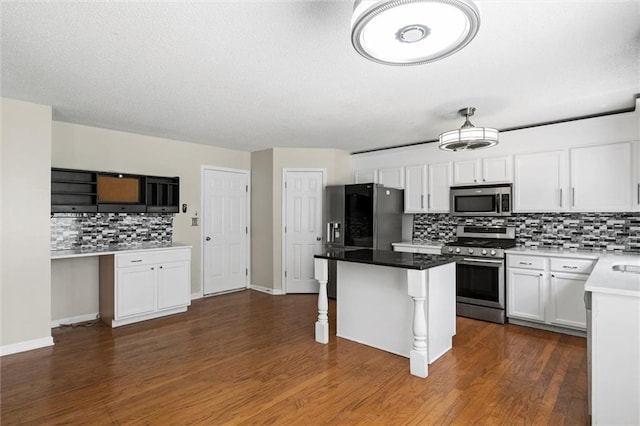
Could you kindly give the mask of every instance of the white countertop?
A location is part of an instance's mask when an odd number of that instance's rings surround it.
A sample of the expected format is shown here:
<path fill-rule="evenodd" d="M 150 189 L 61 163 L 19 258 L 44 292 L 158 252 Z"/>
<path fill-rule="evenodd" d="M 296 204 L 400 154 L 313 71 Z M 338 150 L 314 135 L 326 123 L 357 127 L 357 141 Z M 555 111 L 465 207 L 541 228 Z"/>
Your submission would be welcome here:
<path fill-rule="evenodd" d="M 423 241 L 419 242 L 407 241 L 401 241 L 403 242 L 392 243 L 393 246 L 400 246 L 419 247 L 417 248 L 423 247 L 427 247 L 434 248 L 432 247 L 440 248 L 443 246 L 443 242 L 433 241 Z"/>
<path fill-rule="evenodd" d="M 549 256 L 579 258 L 597 260 L 593 270 L 586 282 L 585 286 L 585 290 L 597 293 L 602 293 L 615 294 L 627 296 L 640 297 L 640 274 L 629 272 L 619 272 L 612 269 L 613 265 L 629 265 L 640 266 L 640 254 L 587 251 L 568 249 L 535 248 L 526 247 L 517 247 L 506 251 L 507 254 L 522 254 L 536 256 Z"/>
<path fill-rule="evenodd" d="M 584 250 L 553 248 L 543 248 L 521 247 L 517 247 L 505 250 L 505 254 L 522 254 L 536 256 L 551 256 L 562 257 L 581 258 L 595 260 L 606 254 L 605 252 L 600 252 Z"/>
<path fill-rule="evenodd" d="M 114 247 L 83 249 L 52 250 L 50 256 L 52 260 L 58 259 L 71 258 L 94 256 L 115 254 L 125 252 L 130 253 L 153 250 L 162 250 L 180 248 L 191 248 L 191 245 L 176 243 L 169 244 L 147 243 L 134 246 L 124 247 Z"/>
<path fill-rule="evenodd" d="M 626 254 L 605 254 L 600 257 L 588 279 L 585 285 L 585 290 L 598 293 L 605 293 L 629 296 L 640 297 L 640 274 L 631 272 L 617 272 L 611 268 L 615 265 L 632 265 L 640 267 L 640 255 L 624 253 Z"/>

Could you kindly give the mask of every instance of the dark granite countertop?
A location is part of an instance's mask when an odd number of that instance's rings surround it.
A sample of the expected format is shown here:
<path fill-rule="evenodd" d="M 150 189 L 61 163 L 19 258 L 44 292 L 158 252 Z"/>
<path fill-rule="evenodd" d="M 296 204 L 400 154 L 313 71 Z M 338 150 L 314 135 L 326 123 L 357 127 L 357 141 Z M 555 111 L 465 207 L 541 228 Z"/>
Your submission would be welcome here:
<path fill-rule="evenodd" d="M 332 260 L 337 260 L 349 262 L 401 268 L 423 270 L 449 263 L 455 262 L 454 256 L 444 255 L 424 254 L 368 249 L 330 249 L 323 253 L 315 255 L 316 258 L 322 258 Z"/>

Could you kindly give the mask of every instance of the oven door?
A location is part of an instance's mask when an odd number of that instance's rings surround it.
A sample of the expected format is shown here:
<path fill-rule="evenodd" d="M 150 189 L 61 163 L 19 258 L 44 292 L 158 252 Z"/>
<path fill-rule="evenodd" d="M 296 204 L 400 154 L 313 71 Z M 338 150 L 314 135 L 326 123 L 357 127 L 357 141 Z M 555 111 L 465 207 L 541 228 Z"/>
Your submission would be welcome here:
<path fill-rule="evenodd" d="M 456 274 L 457 302 L 496 308 L 504 309 L 505 305 L 505 286 L 504 261 L 495 259 L 471 258 L 466 258 L 462 257 L 456 260 Z"/>

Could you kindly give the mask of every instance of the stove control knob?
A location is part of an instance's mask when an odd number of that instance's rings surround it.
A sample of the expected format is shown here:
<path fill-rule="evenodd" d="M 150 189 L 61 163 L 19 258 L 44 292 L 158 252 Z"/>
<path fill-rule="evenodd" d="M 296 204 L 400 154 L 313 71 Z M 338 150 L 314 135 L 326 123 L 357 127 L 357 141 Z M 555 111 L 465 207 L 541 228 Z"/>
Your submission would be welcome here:
<path fill-rule="evenodd" d="M 454 251 L 453 247 L 449 247 L 448 250 L 448 252 L 452 253 Z"/>
<path fill-rule="evenodd" d="M 481 255 L 486 255 L 487 254 L 487 250 L 483 249 L 481 253 L 483 254 Z"/>
<path fill-rule="evenodd" d="M 469 248 L 468 251 L 469 254 L 473 254 L 474 252 L 475 251 L 471 248 Z"/>
<path fill-rule="evenodd" d="M 458 253 L 460 253 L 461 249 L 460 251 L 460 248 L 455 248 L 455 252 Z"/>
<path fill-rule="evenodd" d="M 495 256 L 496 255 L 496 251 L 495 250 L 491 250 L 490 253 L 491 256 Z"/>

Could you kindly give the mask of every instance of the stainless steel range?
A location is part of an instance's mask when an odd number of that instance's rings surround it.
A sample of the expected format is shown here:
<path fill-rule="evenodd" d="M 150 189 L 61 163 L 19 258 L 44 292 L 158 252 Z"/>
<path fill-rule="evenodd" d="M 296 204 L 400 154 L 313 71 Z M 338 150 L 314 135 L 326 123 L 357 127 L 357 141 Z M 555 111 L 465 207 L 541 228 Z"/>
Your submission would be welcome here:
<path fill-rule="evenodd" d="M 505 323 L 505 250 L 515 246 L 515 228 L 504 226 L 460 226 L 456 229 L 457 240 L 442 247 L 442 254 L 456 255 L 457 315 L 499 323 Z"/>

